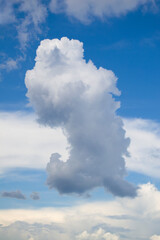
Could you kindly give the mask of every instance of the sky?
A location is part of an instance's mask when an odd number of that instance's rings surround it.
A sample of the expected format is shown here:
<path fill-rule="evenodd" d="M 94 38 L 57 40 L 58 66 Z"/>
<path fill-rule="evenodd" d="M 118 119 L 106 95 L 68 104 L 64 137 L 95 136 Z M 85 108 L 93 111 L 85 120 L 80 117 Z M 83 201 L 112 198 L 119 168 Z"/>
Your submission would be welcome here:
<path fill-rule="evenodd" d="M 160 240 L 160 182 L 160 109 L 159 105 L 160 99 L 159 91 L 160 85 L 160 4 L 159 0 L 32 0 L 0 0 L 0 157 L 0 239 L 5 240 L 135 240 Z"/>

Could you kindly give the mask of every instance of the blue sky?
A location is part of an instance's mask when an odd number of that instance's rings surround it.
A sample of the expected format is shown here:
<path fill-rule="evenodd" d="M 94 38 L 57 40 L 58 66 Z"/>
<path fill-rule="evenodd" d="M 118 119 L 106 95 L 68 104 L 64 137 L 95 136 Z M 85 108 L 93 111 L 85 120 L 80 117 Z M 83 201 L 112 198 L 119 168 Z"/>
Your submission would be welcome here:
<path fill-rule="evenodd" d="M 17 239 L 28 240 L 43 240 L 47 235 L 47 239 L 62 240 L 74 239 L 85 240 L 123 240 L 127 239 L 150 240 L 160 240 L 159 224 L 160 220 L 159 212 L 160 190 L 159 180 L 160 164 L 160 126 L 159 107 L 160 97 L 159 92 L 160 64 L 159 60 L 160 52 L 160 23 L 159 1 L 143 0 L 129 1 L 123 0 L 102 0 L 98 2 L 94 0 L 78 1 L 65 0 L 61 1 L 55 0 L 46 1 L 36 0 L 32 1 L 18 0 L 7 1 L 0 0 L 0 142 L 1 146 L 0 157 L 0 207 L 0 234 L 3 240 Z M 88 224 L 93 218 L 93 223 Z"/>
<path fill-rule="evenodd" d="M 1 25 L 1 50 L 2 54 L 9 58 L 17 59 L 18 58 L 24 58 L 24 61 L 20 62 L 19 67 L 21 71 L 17 69 L 8 73 L 4 70 L 1 71 L 1 78 L 7 80 L 1 82 L 1 108 L 4 108 L 3 104 L 5 105 L 13 103 L 26 102 L 25 93 L 24 78 L 26 70 L 32 68 L 34 62 L 35 52 L 41 39 L 47 38 L 51 39 L 66 36 L 70 38 L 78 39 L 84 43 L 85 51 L 85 58 L 93 61 L 97 67 L 101 66 L 113 70 L 119 79 L 118 84 L 119 88 L 122 92 L 121 99 L 122 106 L 121 111 L 124 116 L 153 118 L 158 120 L 157 102 L 159 97 L 157 85 L 158 84 L 159 68 L 159 64 L 158 60 L 159 56 L 159 14 L 150 11 L 145 13 L 140 9 L 119 18 L 113 18 L 101 21 L 98 19 L 94 20 L 91 24 L 85 24 L 85 25 L 74 19 L 70 20 L 65 15 L 59 15 L 49 14 L 45 24 L 43 24 L 42 33 L 29 41 L 27 49 L 19 49 L 19 43 L 17 39 L 15 26 L 9 25 Z M 2 61 L 5 60 L 1 55 Z M 136 94 L 136 102 L 135 99 L 135 92 Z M 14 89 L 17 87 L 17 91 Z"/>

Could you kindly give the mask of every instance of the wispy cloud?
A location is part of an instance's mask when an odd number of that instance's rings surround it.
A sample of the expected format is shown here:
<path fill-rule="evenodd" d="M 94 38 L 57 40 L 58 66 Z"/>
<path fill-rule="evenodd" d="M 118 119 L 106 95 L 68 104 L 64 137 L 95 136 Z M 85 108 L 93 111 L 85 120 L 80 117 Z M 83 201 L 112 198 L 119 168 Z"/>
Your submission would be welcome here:
<path fill-rule="evenodd" d="M 14 10 L 14 5 L 15 5 L 20 1 L 18 0 L 9 0 L 11 1 L 0 0 L 0 10 L 1 8 L 0 15 L 0 25 L 8 24 L 16 22 L 16 18 Z"/>
<path fill-rule="evenodd" d="M 70 17 L 74 17 L 83 23 L 90 23 L 95 17 L 104 20 L 105 18 L 118 17 L 125 15 L 129 12 L 134 11 L 140 7 L 141 7 L 146 11 L 149 9 L 157 9 L 158 7 L 155 0 L 122 0 L 119 5 L 119 0 L 111 0 L 107 1 L 103 0 L 98 1 L 94 0 L 79 1 L 77 0 L 62 0 L 64 1 L 55 0 L 47 1 L 37 0 L 31 1 L 33 0 L 24 1 L 26 0 L 9 0 L 11 1 L 0 0 L 0 25 L 4 25 L 11 24 L 17 29 L 17 36 L 20 43 L 22 49 L 26 48 L 29 42 L 33 40 L 33 36 L 35 36 L 41 32 L 41 25 L 46 22 L 46 20 L 49 10 L 54 14 L 63 13 Z"/>
<path fill-rule="evenodd" d="M 47 14 L 47 6 L 43 4 L 42 4 L 41 0 L 33 0 L 35 1 L 29 0 L 28 1 L 22 0 L 14 0 L 8 1 L 0 0 L 0 9 L 2 9 L 2 11 L 0 11 L 0 23 L 1 25 L 12 24 L 17 29 L 18 37 L 20 44 L 23 49 L 27 46 L 28 42 L 28 41 L 32 40 L 33 35 L 35 35 L 41 32 L 41 30 L 40 25 L 45 21 Z"/>
<path fill-rule="evenodd" d="M 89 0 L 83 1 L 73 0 L 75 1 L 69 0 L 65 0 L 61 1 L 55 0 L 51 0 L 50 5 L 50 10 L 54 13 L 66 13 L 68 16 L 73 17 L 79 20 L 84 23 L 89 23 L 94 17 L 102 19 L 113 17 L 119 17 L 123 15 L 126 15 L 128 12 L 135 11 L 137 8 L 142 7 L 146 10 L 145 11 L 149 8 L 153 9 L 157 8 L 155 1 L 151 0 L 120 0 L 122 1 L 116 0 L 98 0 L 100 1 L 94 0 Z"/>
<path fill-rule="evenodd" d="M 19 68 L 20 63 L 24 61 L 25 60 L 25 56 L 20 56 L 14 59 L 9 57 L 9 59 L 4 53 L 4 57 L 3 55 L 2 58 L 0 65 L 0 70 L 5 70 L 9 72 L 11 71 Z"/>
<path fill-rule="evenodd" d="M 160 32 L 155 33 L 153 36 L 146 38 L 142 39 L 140 43 L 142 46 L 156 47 L 157 44 L 160 40 Z"/>
<path fill-rule="evenodd" d="M 33 0 L 27 0 L 29 1 L 22 0 L 20 3 L 19 8 L 18 10 L 24 14 L 24 18 L 22 20 L 21 18 L 21 23 L 17 25 L 18 37 L 19 40 L 22 48 L 25 48 L 29 41 L 30 40 L 32 40 L 32 38 L 35 34 L 36 33 L 40 33 L 41 31 L 40 25 L 45 21 L 47 14 L 47 8 L 46 6 L 42 4 L 40 0 L 36 0 L 32 1 Z"/>

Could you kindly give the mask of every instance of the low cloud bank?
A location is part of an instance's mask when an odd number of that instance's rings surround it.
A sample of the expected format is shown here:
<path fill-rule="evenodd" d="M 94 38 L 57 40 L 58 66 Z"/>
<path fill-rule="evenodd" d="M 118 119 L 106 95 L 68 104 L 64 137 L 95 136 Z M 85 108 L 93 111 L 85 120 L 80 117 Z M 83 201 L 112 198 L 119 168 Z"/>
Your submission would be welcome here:
<path fill-rule="evenodd" d="M 27 240 L 31 238 L 35 240 L 45 240 L 43 239 L 52 240 L 64 240 L 70 240 L 74 239 L 78 240 L 82 239 L 101 240 L 143 240 L 141 239 L 150 240 L 159 240 L 160 234 L 159 222 L 160 220 L 160 191 L 150 183 L 139 186 L 137 197 L 133 198 L 116 198 L 111 201 L 104 201 L 80 204 L 69 207 L 48 208 L 34 209 L 12 209 L 0 210 L 0 221 L 2 225 L 0 227 L 0 235 L 2 239 L 9 240 Z"/>

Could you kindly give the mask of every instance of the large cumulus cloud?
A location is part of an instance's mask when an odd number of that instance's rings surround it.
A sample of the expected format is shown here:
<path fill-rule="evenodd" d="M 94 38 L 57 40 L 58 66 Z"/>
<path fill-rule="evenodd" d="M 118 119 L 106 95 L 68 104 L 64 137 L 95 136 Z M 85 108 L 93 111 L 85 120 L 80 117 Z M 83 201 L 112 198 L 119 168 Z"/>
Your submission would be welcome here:
<path fill-rule="evenodd" d="M 112 94 L 118 95 L 120 94 L 116 86 L 117 79 L 113 72 L 100 67 L 98 70 L 92 61 L 86 62 L 83 56 L 83 44 L 77 40 L 70 40 L 66 38 L 61 39 L 43 40 L 37 50 L 36 62 L 34 68 L 26 73 L 25 83 L 28 90 L 27 95 L 31 103 L 37 114 L 40 123 L 54 127 L 61 127 L 65 134 L 70 145 L 70 156 L 66 162 L 62 161 L 59 153 L 53 153 L 47 166 L 47 170 L 48 176 L 47 183 L 50 188 L 55 188 L 61 193 L 77 193 L 81 194 L 96 187 L 102 186 L 113 194 L 121 196 L 135 196 L 135 188 L 123 178 L 126 174 L 125 163 L 123 156 L 128 154 L 127 149 L 130 140 L 125 138 L 125 133 L 121 119 L 116 115 L 116 111 L 120 104 L 115 101 Z"/>

